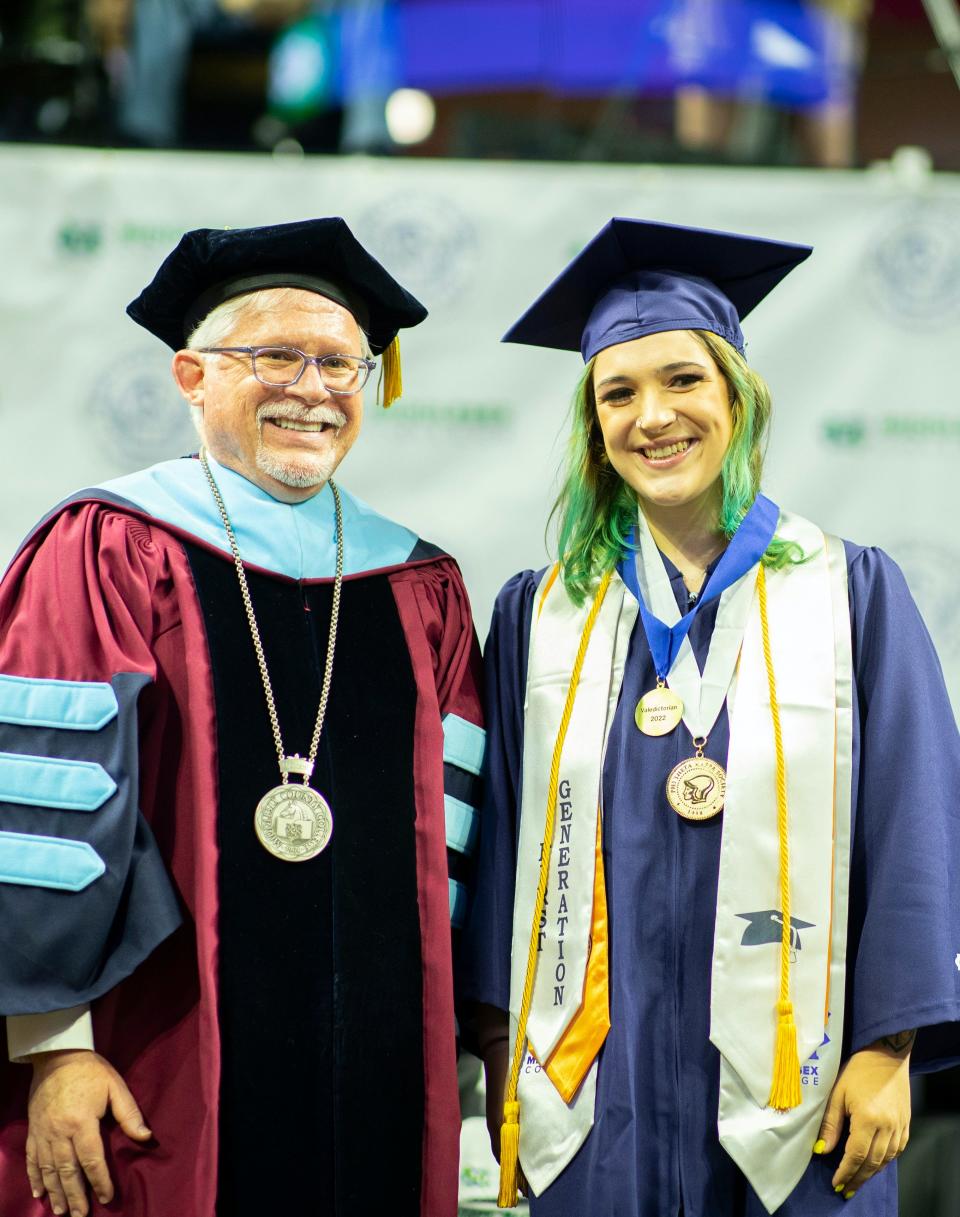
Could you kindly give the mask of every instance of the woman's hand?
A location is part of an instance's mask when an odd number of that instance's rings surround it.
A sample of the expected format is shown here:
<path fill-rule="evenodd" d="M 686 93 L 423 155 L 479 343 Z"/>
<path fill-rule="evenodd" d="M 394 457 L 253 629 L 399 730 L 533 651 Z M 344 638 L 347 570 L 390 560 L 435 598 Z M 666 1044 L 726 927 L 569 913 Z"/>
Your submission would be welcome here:
<path fill-rule="evenodd" d="M 842 1159 L 832 1179 L 834 1189 L 848 1199 L 870 1178 L 905 1150 L 909 1137 L 910 1112 L 909 1059 L 916 1031 L 905 1031 L 879 1040 L 852 1056 L 842 1068 L 830 1096 L 814 1153 L 830 1153 L 839 1143 L 845 1118 L 849 1120 L 849 1134 Z"/>
<path fill-rule="evenodd" d="M 34 1198 L 48 1194 L 54 1214 L 70 1213 L 72 1217 L 87 1217 L 89 1209 L 85 1185 L 88 1181 L 103 1205 L 113 1200 L 114 1190 L 105 1159 L 99 1123 L 109 1109 L 126 1135 L 139 1143 L 151 1138 L 135 1100 L 118 1072 L 101 1056 L 89 1050 L 66 1050 L 38 1054 L 33 1059 L 34 1071 L 29 1103 L 29 1129 L 26 1147 L 26 1166 Z"/>

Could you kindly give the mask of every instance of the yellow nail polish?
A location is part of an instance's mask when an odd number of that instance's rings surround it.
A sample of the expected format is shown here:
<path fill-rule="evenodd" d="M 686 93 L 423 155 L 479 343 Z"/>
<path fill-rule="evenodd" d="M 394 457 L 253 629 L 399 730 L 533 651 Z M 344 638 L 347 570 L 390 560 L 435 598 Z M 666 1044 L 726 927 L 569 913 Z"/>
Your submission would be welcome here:
<path fill-rule="evenodd" d="M 840 1184 L 834 1187 L 835 1193 L 839 1193 L 843 1192 L 845 1185 Z"/>
<path fill-rule="evenodd" d="M 813 1146 L 813 1154 L 821 1154 L 824 1152 L 826 1144 L 824 1139 L 818 1139 Z"/>
<path fill-rule="evenodd" d="M 844 1200 L 850 1200 L 855 1196 L 856 1192 L 855 1190 L 851 1190 L 844 1193 Z"/>

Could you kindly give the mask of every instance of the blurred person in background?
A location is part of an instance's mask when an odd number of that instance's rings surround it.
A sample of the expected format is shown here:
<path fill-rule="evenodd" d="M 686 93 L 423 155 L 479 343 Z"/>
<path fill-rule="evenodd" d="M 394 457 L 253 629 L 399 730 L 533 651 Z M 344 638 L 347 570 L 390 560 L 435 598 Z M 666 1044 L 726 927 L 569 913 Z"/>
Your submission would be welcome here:
<path fill-rule="evenodd" d="M 195 31 L 216 20 L 219 0 L 87 0 L 87 15 L 92 36 L 101 53 L 109 84 L 115 130 L 121 141 L 148 147 L 174 146 L 178 140 L 184 87 Z"/>
<path fill-rule="evenodd" d="M 741 83 L 742 97 L 728 87 L 715 90 L 692 84 L 678 88 L 675 97 L 675 130 L 678 143 L 688 152 L 712 156 L 730 156 L 745 103 L 752 101 L 793 113 L 802 151 L 802 159 L 815 166 L 827 168 L 850 168 L 856 160 L 857 87 L 865 53 L 865 33 L 872 0 L 808 0 L 794 7 L 796 13 L 808 16 L 807 29 L 813 36 L 812 47 L 795 38 L 789 46 L 789 30 L 781 33 L 780 55 L 816 58 L 815 70 L 820 79 L 819 97 L 804 104 L 780 102 L 747 73 Z M 692 0 L 691 8 L 702 21 L 724 25 L 724 0 L 714 4 Z M 772 43 L 780 6 L 753 5 L 753 11 L 765 23 L 771 57 L 779 53 Z M 752 38 L 754 50 L 764 34 Z"/>
<path fill-rule="evenodd" d="M 463 913 L 462 868 L 469 853 L 483 740 L 478 696 L 479 656 L 464 585 L 453 559 L 343 491 L 330 479 L 357 440 L 373 353 L 382 353 L 384 406 L 401 394 L 398 330 L 421 323 L 427 311 L 363 249 L 340 218 L 248 229 L 187 232 L 128 313 L 174 350 L 173 373 L 201 435 L 200 457 L 168 461 L 71 497 L 36 527 L 0 585 L 0 997 L 12 1061 L 0 1079 L 0 1207 L 4 1217 L 40 1217 L 43 1201 L 79 1217 L 105 1204 L 129 1217 L 253 1217 L 310 1210 L 334 1217 L 453 1217 L 456 1211 L 459 1122 L 450 938 Z"/>
<path fill-rule="evenodd" d="M 126 142 L 151 147 L 169 147 L 180 142 L 183 95 L 195 37 L 201 30 L 213 36 L 242 24 L 267 31 L 280 28 L 303 15 L 309 6 L 309 0 L 87 0 L 89 25 L 101 51 L 113 95 L 114 119 L 118 135 Z"/>
<path fill-rule="evenodd" d="M 497 600 L 486 654 L 488 753 L 475 890 L 460 963 L 466 1042 L 485 1058 L 491 1143 L 501 1159 L 501 1205 L 509 1205 L 525 1177 L 533 1217 L 828 1217 L 896 1217 L 898 1157 L 910 1136 L 910 1072 L 955 1063 L 960 1055 L 960 818 L 940 792 L 960 784 L 960 740 L 935 651 L 900 571 L 883 552 L 834 538 L 759 493 L 771 395 L 744 359 L 741 320 L 810 252 L 809 247 L 619 218 L 610 222 L 507 333 L 505 341 L 581 351 L 587 368 L 575 395 L 565 480 L 558 502 L 560 563 L 510 579 Z"/>
<path fill-rule="evenodd" d="M 151 147 L 171 147 L 183 142 L 182 113 L 188 71 L 198 36 L 211 48 L 220 43 L 228 50 L 239 36 L 248 43 L 259 41 L 264 61 L 265 94 L 261 103 L 278 111 L 278 120 L 252 133 L 261 143 L 275 143 L 304 119 L 343 106 L 337 143 L 343 151 L 387 151 L 390 146 L 384 115 L 384 72 L 389 70 L 389 33 L 385 24 L 385 0 L 86 0 L 89 26 L 100 51 L 109 80 L 116 131 L 121 141 Z M 233 132 L 233 139 L 243 144 L 252 134 L 246 130 Z"/>

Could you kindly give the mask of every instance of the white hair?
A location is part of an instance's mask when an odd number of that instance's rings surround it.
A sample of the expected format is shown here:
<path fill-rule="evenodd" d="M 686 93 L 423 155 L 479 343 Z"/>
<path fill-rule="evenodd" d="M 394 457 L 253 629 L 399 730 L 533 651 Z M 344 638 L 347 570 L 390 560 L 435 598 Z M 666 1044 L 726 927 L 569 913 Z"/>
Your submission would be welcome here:
<path fill-rule="evenodd" d="M 232 297 L 214 308 L 196 325 L 188 337 L 186 348 L 192 350 L 221 345 L 234 329 L 242 316 L 248 312 L 269 312 L 279 303 L 274 293 L 281 291 L 285 293 L 300 289 L 282 288 L 267 288 Z M 372 357 L 368 336 L 358 322 L 361 342 L 361 355 L 368 359 Z"/>

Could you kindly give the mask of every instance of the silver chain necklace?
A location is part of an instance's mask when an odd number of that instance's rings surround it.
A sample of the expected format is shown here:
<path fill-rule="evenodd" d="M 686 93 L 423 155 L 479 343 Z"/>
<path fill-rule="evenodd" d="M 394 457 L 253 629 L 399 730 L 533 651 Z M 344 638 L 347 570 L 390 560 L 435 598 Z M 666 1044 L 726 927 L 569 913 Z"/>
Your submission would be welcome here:
<path fill-rule="evenodd" d="M 334 481 L 329 482 L 334 499 L 336 519 L 336 569 L 325 668 L 317 716 L 308 756 L 286 755 L 282 741 L 274 695 L 239 547 L 221 493 L 210 468 L 205 450 L 201 448 L 200 461 L 222 520 L 236 569 L 243 603 L 260 672 L 281 775 L 281 784 L 268 791 L 259 802 L 255 814 L 255 829 L 259 839 L 268 852 L 285 861 L 306 861 L 320 853 L 329 844 L 333 829 L 333 816 L 327 800 L 309 785 L 315 763 L 331 688 L 343 573 L 344 546 L 341 498 Z M 302 784 L 290 784 L 290 773 L 301 775 Z"/>

